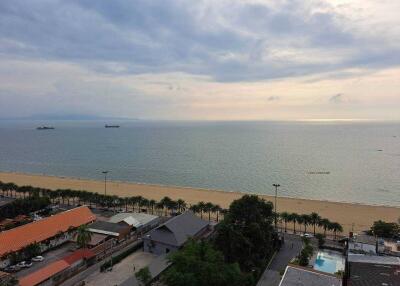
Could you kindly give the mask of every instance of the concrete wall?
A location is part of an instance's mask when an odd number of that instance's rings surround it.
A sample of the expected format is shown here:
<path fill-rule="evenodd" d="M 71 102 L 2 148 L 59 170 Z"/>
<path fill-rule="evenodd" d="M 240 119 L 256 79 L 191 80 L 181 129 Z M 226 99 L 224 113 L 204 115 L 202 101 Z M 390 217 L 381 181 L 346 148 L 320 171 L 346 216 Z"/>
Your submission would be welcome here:
<path fill-rule="evenodd" d="M 349 250 L 362 251 L 367 253 L 371 253 L 376 254 L 376 245 L 366 244 L 363 243 L 349 242 Z"/>

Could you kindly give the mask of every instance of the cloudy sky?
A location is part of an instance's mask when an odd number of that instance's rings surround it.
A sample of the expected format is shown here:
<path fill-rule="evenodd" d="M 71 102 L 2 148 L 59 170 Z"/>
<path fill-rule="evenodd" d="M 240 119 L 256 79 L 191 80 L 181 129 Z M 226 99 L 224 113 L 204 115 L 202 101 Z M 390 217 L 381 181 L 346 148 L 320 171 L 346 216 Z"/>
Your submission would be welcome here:
<path fill-rule="evenodd" d="M 149 119 L 242 120 L 351 119 L 400 120 L 400 1 L 388 0 L 228 0 L 170 0 L 109 1 L 73 0 L 64 1 L 48 0 L 33 1 L 1 0 L 0 5 L 0 118 L 32 116 L 38 114 L 78 114 Z"/>

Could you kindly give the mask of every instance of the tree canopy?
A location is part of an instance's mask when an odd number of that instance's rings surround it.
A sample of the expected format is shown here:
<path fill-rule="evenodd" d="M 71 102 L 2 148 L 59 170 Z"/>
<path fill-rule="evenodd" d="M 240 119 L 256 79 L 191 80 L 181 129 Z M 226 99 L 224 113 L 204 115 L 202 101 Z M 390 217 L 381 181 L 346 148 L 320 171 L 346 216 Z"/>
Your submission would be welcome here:
<path fill-rule="evenodd" d="M 163 282 L 169 286 L 184 286 L 188 285 L 195 286 L 223 286 L 227 285 L 236 286 L 240 286 L 251 285 L 248 277 L 242 274 L 238 265 L 239 264 L 228 264 L 224 262 L 224 258 L 221 252 L 214 249 L 212 244 L 204 241 L 196 242 L 192 240 L 180 251 L 173 253 L 169 258 L 173 264 L 162 277 Z"/>
<path fill-rule="evenodd" d="M 388 223 L 381 220 L 379 220 L 374 222 L 373 226 L 371 228 L 371 233 L 379 237 L 386 238 L 392 238 L 396 236 L 400 235 L 400 225 L 396 223 Z"/>
<path fill-rule="evenodd" d="M 218 225 L 216 235 L 214 241 L 217 249 L 221 250 L 224 255 L 225 259 L 228 263 L 238 262 L 241 269 L 246 272 L 257 271 L 261 271 L 265 266 L 266 262 L 272 255 L 274 248 L 274 244 L 277 238 L 272 225 L 273 219 L 273 204 L 265 201 L 254 195 L 246 195 L 241 198 L 232 202 L 224 220 Z"/>

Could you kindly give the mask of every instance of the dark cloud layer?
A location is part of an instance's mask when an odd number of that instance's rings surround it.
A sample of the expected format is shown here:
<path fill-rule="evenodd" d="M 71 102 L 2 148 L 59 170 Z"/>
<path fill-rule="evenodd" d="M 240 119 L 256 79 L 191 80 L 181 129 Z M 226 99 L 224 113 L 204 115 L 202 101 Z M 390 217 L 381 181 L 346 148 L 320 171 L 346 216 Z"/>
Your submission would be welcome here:
<path fill-rule="evenodd" d="M 314 5 L 304 5 L 303 1 L 277 1 L 275 5 L 233 1 L 185 1 L 181 0 L 91 1 L 87 0 L 65 1 L 29 1 L 5 0 L 0 2 L 0 58 L 16 57 L 65 61 L 76 63 L 104 73 L 126 73 L 131 74 L 173 72 L 206 75 L 218 81 L 250 81 L 318 73 L 358 67 L 378 68 L 400 65 L 399 48 L 382 45 L 379 38 L 359 34 L 352 30 L 347 19 L 337 13 L 326 4 L 315 1 Z"/>

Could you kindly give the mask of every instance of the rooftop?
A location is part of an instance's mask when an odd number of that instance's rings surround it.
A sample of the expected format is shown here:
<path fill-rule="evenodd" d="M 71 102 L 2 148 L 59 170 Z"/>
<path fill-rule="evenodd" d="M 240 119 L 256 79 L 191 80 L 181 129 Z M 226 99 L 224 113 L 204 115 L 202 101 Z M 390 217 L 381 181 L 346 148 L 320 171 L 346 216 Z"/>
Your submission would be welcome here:
<path fill-rule="evenodd" d="M 20 286 L 34 286 L 39 284 L 45 281 L 53 276 L 58 273 L 68 268 L 70 266 L 69 265 L 66 261 L 62 260 L 58 260 L 30 274 L 19 279 Z"/>
<path fill-rule="evenodd" d="M 123 221 L 129 225 L 134 227 L 137 228 L 141 227 L 159 218 L 157 216 L 144 213 L 120 213 L 113 216 L 109 219 L 109 222 L 116 223 L 122 222 Z"/>
<path fill-rule="evenodd" d="M 186 241 L 188 237 L 194 236 L 198 233 L 203 229 L 209 225 L 209 222 L 203 220 L 194 215 L 192 211 L 186 211 L 186 212 L 173 218 L 169 220 L 165 223 L 149 232 L 151 239 L 155 241 L 159 241 L 170 245 L 179 246 L 183 245 Z"/>
<path fill-rule="evenodd" d="M 36 242 L 36 243 L 41 242 L 53 237 L 60 232 L 66 232 L 71 227 L 78 227 L 81 225 L 89 223 L 95 220 L 96 216 L 91 212 L 89 208 L 85 206 L 81 206 L 40 220 L 6 231 L 0 233 L 0 257 L 8 253 L 20 250 L 30 244 Z"/>
<path fill-rule="evenodd" d="M 348 262 L 361 263 L 377 264 L 384 265 L 395 265 L 400 266 L 400 259 L 399 257 L 391 256 L 383 256 L 371 255 L 357 254 L 353 254 L 349 253 L 348 258 Z"/>
<path fill-rule="evenodd" d="M 129 226 L 125 226 L 115 223 L 103 221 L 96 221 L 88 226 L 88 230 L 91 232 L 108 235 L 114 236 L 118 236 L 122 233 L 129 231 L 130 227 Z"/>
<path fill-rule="evenodd" d="M 287 267 L 280 283 L 279 286 L 342 286 L 342 280 L 336 277 L 336 276 L 306 268 L 295 266 L 287 266 Z"/>
<path fill-rule="evenodd" d="M 400 269 L 399 265 L 390 265 L 370 263 L 351 262 L 349 265 L 349 273 L 348 286 L 395 286 L 400 285 Z"/>

